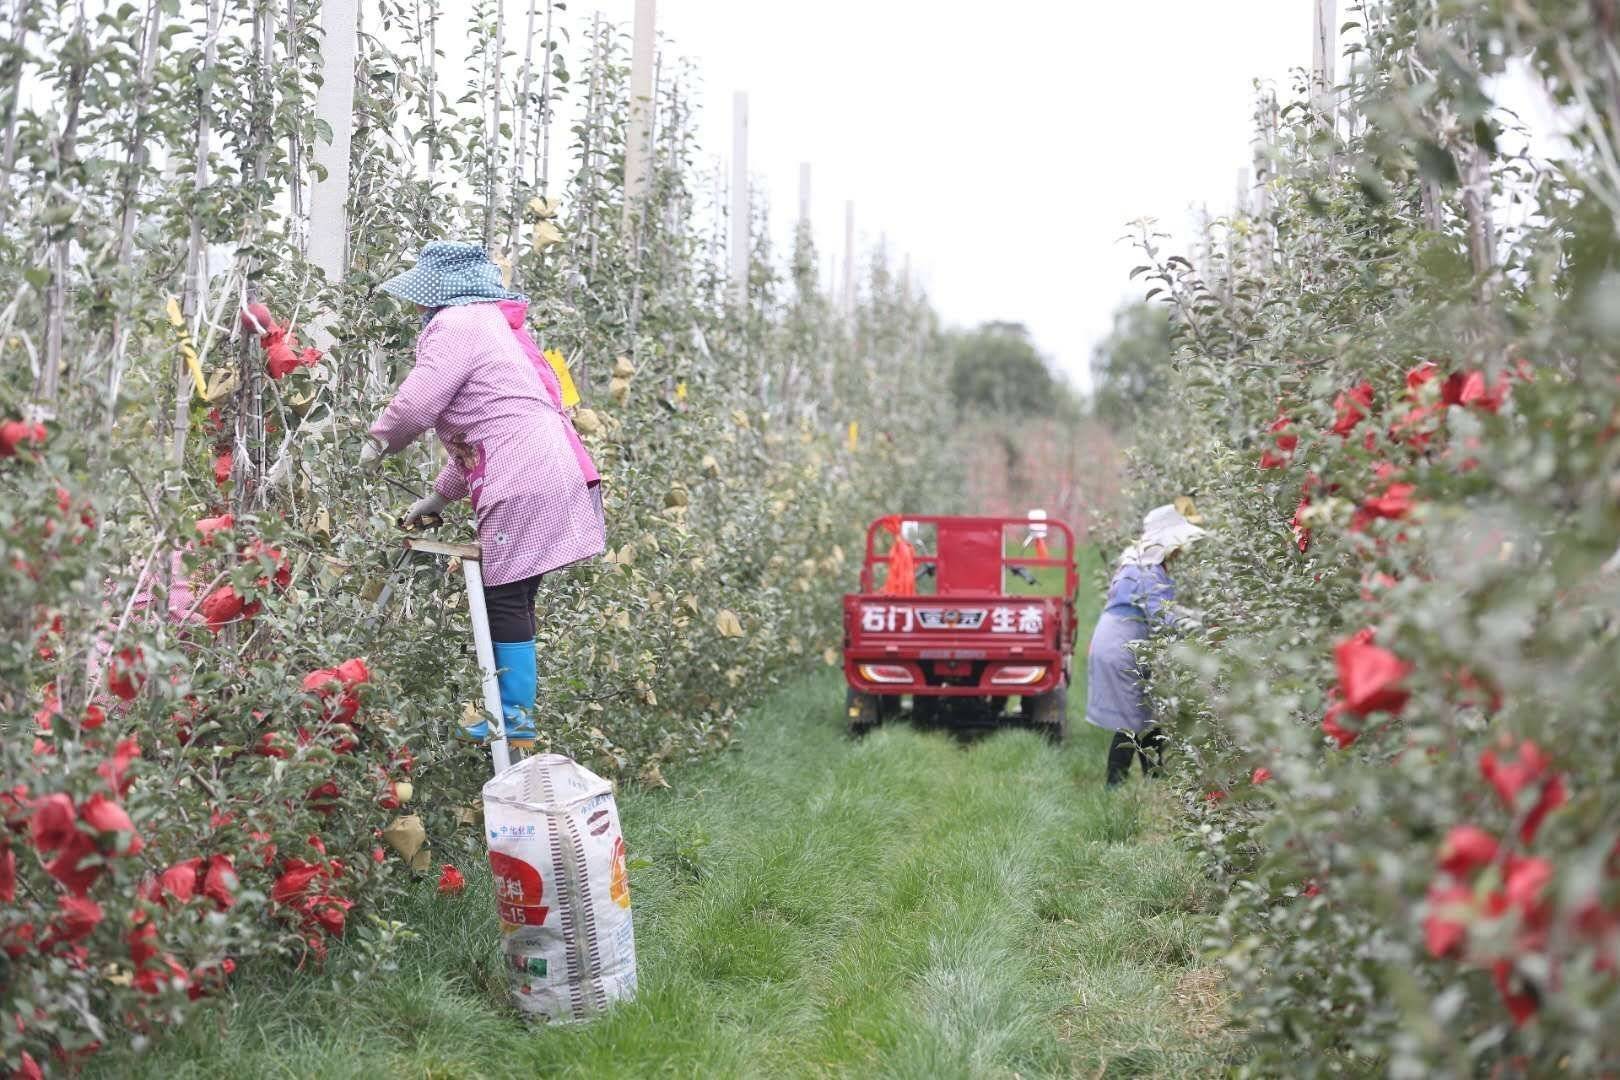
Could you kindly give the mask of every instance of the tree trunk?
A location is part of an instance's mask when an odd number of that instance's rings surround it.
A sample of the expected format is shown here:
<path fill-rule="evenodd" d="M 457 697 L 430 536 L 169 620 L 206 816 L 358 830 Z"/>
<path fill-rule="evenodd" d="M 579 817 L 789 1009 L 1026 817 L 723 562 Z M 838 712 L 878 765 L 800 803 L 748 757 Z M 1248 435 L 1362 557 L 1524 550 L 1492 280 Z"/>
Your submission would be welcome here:
<path fill-rule="evenodd" d="M 32 0 L 17 0 L 11 44 L 6 65 L 0 69 L 0 78 L 4 78 L 6 84 L 3 113 L 4 131 L 3 145 L 0 149 L 0 201 L 9 190 L 9 180 L 15 164 L 17 148 L 16 115 L 25 63 L 24 47 L 27 35 L 27 21 L 32 11 Z"/>
<path fill-rule="evenodd" d="M 1467 221 L 1469 250 L 1473 271 L 1477 279 L 1479 299 L 1488 300 L 1494 291 L 1494 273 L 1495 236 L 1490 205 L 1492 184 L 1488 159 L 1483 149 L 1471 145 L 1465 153 L 1463 200 Z"/>
<path fill-rule="evenodd" d="M 53 406 L 59 394 L 67 309 L 70 245 L 72 230 L 70 224 L 62 223 L 55 226 L 62 231 L 53 243 L 50 259 L 51 278 L 47 293 L 45 332 L 45 360 L 37 395 L 39 401 Z M 77 136 L 86 70 L 81 60 L 69 70 L 64 91 L 65 118 L 56 148 L 57 185 L 65 189 L 76 164 Z M 73 37 L 84 37 L 87 29 L 82 1 L 75 22 Z M 79 48 L 75 54 L 82 57 L 87 54 L 88 48 Z"/>

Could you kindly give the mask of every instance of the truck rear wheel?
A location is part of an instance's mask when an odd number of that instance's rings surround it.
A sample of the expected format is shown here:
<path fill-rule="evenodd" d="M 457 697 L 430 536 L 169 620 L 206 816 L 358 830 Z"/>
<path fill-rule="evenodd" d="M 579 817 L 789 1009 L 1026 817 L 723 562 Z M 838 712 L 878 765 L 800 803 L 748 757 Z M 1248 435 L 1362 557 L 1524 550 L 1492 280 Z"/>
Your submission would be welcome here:
<path fill-rule="evenodd" d="M 846 713 L 848 730 L 851 735 L 858 737 L 865 734 L 880 723 L 882 718 L 881 700 L 878 696 L 857 691 L 848 687 L 846 694 Z"/>
<path fill-rule="evenodd" d="M 1068 732 L 1067 699 L 1067 684 L 1060 682 L 1053 690 L 1046 694 L 1025 700 L 1025 714 L 1034 725 L 1045 733 L 1052 742 L 1061 743 L 1066 739 Z"/>

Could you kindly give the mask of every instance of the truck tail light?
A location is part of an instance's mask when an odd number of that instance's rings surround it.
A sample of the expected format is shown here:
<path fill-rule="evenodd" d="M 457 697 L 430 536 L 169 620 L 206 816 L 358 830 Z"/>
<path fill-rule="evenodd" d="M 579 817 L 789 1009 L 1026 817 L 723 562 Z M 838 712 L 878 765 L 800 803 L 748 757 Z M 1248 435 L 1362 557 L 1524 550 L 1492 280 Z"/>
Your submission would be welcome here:
<path fill-rule="evenodd" d="M 895 684 L 910 683 L 914 681 L 910 672 L 906 667 L 899 665 L 877 664 L 864 664 L 859 666 L 859 672 L 862 677 L 869 682 L 883 684 Z"/>
<path fill-rule="evenodd" d="M 1030 685 L 1038 682 L 1045 676 L 1047 668 L 1043 665 L 1009 665 L 1001 668 L 992 674 L 991 683 L 999 685 Z"/>

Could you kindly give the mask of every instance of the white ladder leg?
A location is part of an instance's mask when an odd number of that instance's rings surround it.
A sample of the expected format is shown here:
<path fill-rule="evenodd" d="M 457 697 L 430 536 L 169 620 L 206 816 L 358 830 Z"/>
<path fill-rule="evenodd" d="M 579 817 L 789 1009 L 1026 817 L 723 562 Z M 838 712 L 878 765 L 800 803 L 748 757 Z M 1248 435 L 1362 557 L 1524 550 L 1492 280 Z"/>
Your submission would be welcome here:
<path fill-rule="evenodd" d="M 490 746 L 494 771 L 498 774 L 509 767 L 510 759 L 492 641 L 484 595 L 480 562 L 475 559 L 463 558 L 462 564 L 468 595 L 477 661 L 481 672 L 485 711 L 489 714 L 493 738 Z"/>

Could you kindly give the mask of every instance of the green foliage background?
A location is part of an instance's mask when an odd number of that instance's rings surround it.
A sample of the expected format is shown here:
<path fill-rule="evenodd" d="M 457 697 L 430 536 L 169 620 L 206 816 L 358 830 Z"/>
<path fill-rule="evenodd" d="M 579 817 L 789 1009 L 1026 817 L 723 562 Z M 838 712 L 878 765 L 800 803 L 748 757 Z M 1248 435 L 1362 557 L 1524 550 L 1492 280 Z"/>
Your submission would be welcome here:
<path fill-rule="evenodd" d="M 1130 491 L 1137 512 L 1188 493 L 1215 534 L 1177 565 L 1178 590 L 1205 618 L 1199 631 L 1148 647 L 1155 711 L 1180 738 L 1185 834 L 1226 896 L 1206 940 L 1231 972 L 1234 1022 L 1250 1039 L 1252 1075 L 1507 1076 L 1602 1073 L 1620 1059 L 1614 1024 L 1620 822 L 1614 704 L 1620 697 L 1616 542 L 1620 542 L 1620 344 L 1615 325 L 1617 226 L 1614 12 L 1605 4 L 1392 1 L 1352 5 L 1348 75 L 1337 123 L 1303 92 L 1282 109 L 1260 103 L 1269 164 L 1256 205 L 1217 224 L 1194 258 L 1171 255 L 1148 224 L 1140 273 L 1173 318 L 1176 351 L 1162 371 L 1164 403 L 1135 416 Z M 1411 668 L 1403 710 L 1341 719 L 1361 736 L 1342 750 L 1322 730 L 1336 681 L 1334 646 L 1364 627 Z M 1490 865 L 1463 878 L 1466 944 L 1441 956 L 1425 937 L 1425 920 L 1458 916 L 1433 896 L 1454 880 L 1436 864 L 1449 832 L 1468 824 L 1501 839 Z M 1517 80 L 1550 95 L 1570 133 L 1557 161 L 1533 157 L 1498 100 Z M 1440 403 L 1440 381 L 1409 389 L 1408 374 L 1431 360 L 1439 376 L 1475 371 L 1509 391 L 1500 410 Z M 1550 756 L 1549 768 L 1512 804 L 1486 782 L 1485 751 L 1512 761 L 1526 739 Z M 1521 826 L 1553 773 L 1570 793 L 1530 841 Z M 1365 380 L 1373 391 L 1365 419 L 1340 438 L 1338 396 Z M 1400 482 L 1414 485 L 1410 512 L 1366 522 L 1366 508 Z M 1550 871 L 1548 884 L 1517 893 L 1503 883 L 1527 865 Z M 1266 452 L 1284 451 L 1281 467 L 1259 467 Z M 1509 998 L 1529 1005 L 1515 1023 Z"/>
<path fill-rule="evenodd" d="M 629 100 L 624 35 L 604 22 L 569 49 L 538 36 L 525 55 L 501 37 L 495 8 L 479 4 L 469 29 L 478 62 L 463 74 L 442 62 L 434 4 L 366 6 L 358 60 L 348 273 L 331 283 L 303 258 L 312 145 L 329 134 L 313 111 L 319 7 L 213 0 L 107 12 L 23 3 L 4 33 L 0 223 L 0 416 L 42 418 L 48 440 L 0 465 L 0 729 L 0 789 L 15 791 L 0 849 L 17 860 L 17 900 L 0 912 L 0 1015 L 0 1061 L 67 1061 L 117 1039 L 143 1040 L 187 1009 L 190 975 L 142 991 L 126 935 L 145 919 L 183 971 L 271 954 L 316 964 L 331 938 L 271 895 L 293 860 L 338 859 L 319 888 L 353 907 L 332 964 L 374 971 L 404 939 L 387 906 L 407 867 L 379 832 L 415 810 L 436 853 L 467 848 L 456 834 L 489 764 L 455 733 L 479 692 L 459 575 L 432 560 L 400 564 L 396 515 L 438 470 L 438 449 L 418 445 L 371 479 L 355 468 L 364 429 L 408 368 L 417 319 L 376 290 L 426 239 L 482 237 L 529 296 L 536 338 L 568 355 L 586 401 L 576 421 L 604 474 L 611 557 L 548 579 L 540 598 L 542 742 L 610 775 L 662 785 L 661 765 L 727 746 L 738 706 L 791 672 L 834 661 L 840 599 L 871 515 L 949 507 L 958 468 L 943 438 L 952 403 L 938 380 L 936 316 L 876 258 L 867 266 L 856 311 L 836 311 L 816 289 L 810 238 L 779 255 L 756 217 L 747 300 L 730 297 L 715 238 L 725 233 L 692 137 L 692 72 L 672 61 L 661 68 L 652 192 L 634 216 L 623 213 L 623 152 Z M 101 772 L 119 744 L 139 751 L 123 803 L 142 842 L 97 835 L 99 919 L 75 947 L 39 944 L 65 919 L 64 894 L 27 832 L 33 800 L 60 791 L 79 804 L 113 792 Z M 262 351 L 234 330 L 241 301 L 260 298 L 306 341 L 325 327 L 326 359 L 277 383 L 266 376 Z M 235 907 L 139 899 L 135 887 L 175 861 L 220 855 L 235 861 Z M 301 677 L 354 656 L 371 666 L 357 733 L 323 718 Z M 169 598 L 188 578 L 201 595 L 228 581 L 263 610 L 214 633 L 162 617 Z M 128 649 L 143 685 L 131 701 L 109 698 L 103 656 Z M 256 540 L 286 553 L 290 587 L 260 582 L 275 565 L 244 550 Z M 184 366 L 182 335 L 197 347 L 214 396 L 201 401 Z M 230 511 L 235 531 L 201 544 L 195 520 Z M 567 176 L 549 177 L 539 147 L 568 139 Z M 581 117 L 569 133 L 552 113 L 567 105 Z M 462 507 L 448 533 L 470 537 Z M 164 314 L 174 299 L 185 335 Z M 285 756 L 254 752 L 269 737 Z"/>

